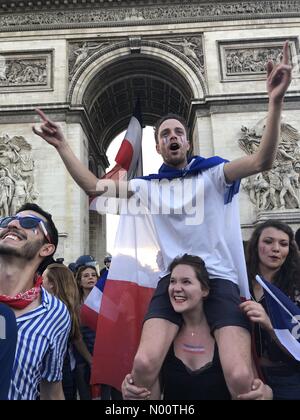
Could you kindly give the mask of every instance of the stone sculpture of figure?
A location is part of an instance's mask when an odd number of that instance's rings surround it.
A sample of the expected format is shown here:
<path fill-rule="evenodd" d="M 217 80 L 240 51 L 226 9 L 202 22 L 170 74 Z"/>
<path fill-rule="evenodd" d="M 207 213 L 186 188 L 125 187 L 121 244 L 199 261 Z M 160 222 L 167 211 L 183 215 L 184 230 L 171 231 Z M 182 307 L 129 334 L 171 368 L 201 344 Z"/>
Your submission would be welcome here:
<path fill-rule="evenodd" d="M 291 197 L 296 203 L 296 207 L 300 209 L 300 205 L 294 186 L 298 186 L 298 175 L 294 170 L 292 164 L 288 165 L 284 165 L 284 166 L 280 168 L 282 188 L 279 196 L 281 208 L 279 209 L 283 209 L 287 208 L 286 196 L 289 193 Z"/>
<path fill-rule="evenodd" d="M 1 168 L 0 171 L 0 213 L 1 217 L 6 216 L 8 216 L 10 212 L 10 205 L 13 197 L 14 191 L 14 180 L 10 175 L 7 169 Z"/>
<path fill-rule="evenodd" d="M 269 194 L 270 204 L 272 205 L 274 210 L 278 210 L 278 203 L 277 199 L 276 192 L 281 190 L 282 186 L 280 179 L 280 171 L 279 166 L 275 167 L 269 171 L 268 170 L 269 188 Z"/>
<path fill-rule="evenodd" d="M 74 55 L 78 56 L 77 57 L 73 67 L 73 71 L 83 62 L 88 58 L 90 50 L 93 50 L 98 49 L 104 45 L 102 44 L 100 44 L 95 46 L 91 46 L 87 43 L 89 42 L 84 42 L 84 44 L 79 48 L 74 51 Z"/>
<path fill-rule="evenodd" d="M 1 165 L 9 169 L 10 173 L 14 176 L 14 170 L 15 165 L 17 165 L 20 160 L 20 154 L 19 156 L 20 149 L 17 145 L 13 144 L 10 141 L 4 144 L 6 144 L 6 149 L 1 151 L 0 153 Z"/>
<path fill-rule="evenodd" d="M 0 81 L 5 81 L 7 80 L 7 76 L 6 74 L 7 70 L 6 59 L 2 56 L 0 56 Z"/>
<path fill-rule="evenodd" d="M 168 41 L 169 44 L 174 45 L 181 46 L 183 49 L 183 54 L 187 57 L 191 58 L 197 61 L 198 63 L 199 59 L 197 55 L 194 50 L 194 49 L 198 47 L 197 45 L 189 41 L 185 38 L 180 41 Z"/>
<path fill-rule="evenodd" d="M 22 179 L 20 172 L 16 172 L 14 179 L 15 183 L 15 188 L 14 195 L 12 199 L 11 208 L 11 213 L 14 214 L 16 213 L 17 209 L 21 207 L 22 205 L 26 203 L 29 193 L 28 195 L 28 190 L 26 182 Z"/>
<path fill-rule="evenodd" d="M 300 208 L 299 189 L 299 182 L 300 154 L 300 133 L 294 128 L 284 121 L 281 125 L 281 141 L 278 148 L 275 165 L 269 172 L 265 173 L 263 178 L 256 178 L 243 185 L 248 192 L 250 200 L 255 204 L 258 210 L 282 210 L 287 209 Z M 257 123 L 255 127 L 250 129 L 244 126 L 241 127 L 242 136 L 239 140 L 240 147 L 248 154 L 253 154 L 259 146 L 261 137 L 262 137 L 265 125 L 265 118 Z M 266 189 L 265 181 L 270 186 Z"/>
<path fill-rule="evenodd" d="M 269 194 L 269 186 L 268 182 L 264 178 L 262 173 L 258 173 L 255 177 L 253 184 L 255 195 L 256 203 L 255 203 L 257 208 L 261 210 L 266 210 L 268 206 L 267 198 Z"/>
<path fill-rule="evenodd" d="M 262 210 L 266 210 L 269 204 L 267 201 L 269 194 L 269 184 L 261 173 L 254 176 L 247 178 L 243 184 L 244 189 L 248 191 L 250 200 L 254 204 L 255 204 L 257 209 Z"/>

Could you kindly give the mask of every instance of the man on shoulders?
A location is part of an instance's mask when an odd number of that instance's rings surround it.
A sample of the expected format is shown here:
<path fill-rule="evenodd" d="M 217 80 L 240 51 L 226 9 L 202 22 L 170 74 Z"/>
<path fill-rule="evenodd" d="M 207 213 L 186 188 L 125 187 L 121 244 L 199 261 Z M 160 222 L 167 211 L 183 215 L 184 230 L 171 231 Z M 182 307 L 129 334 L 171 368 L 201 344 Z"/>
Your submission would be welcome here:
<path fill-rule="evenodd" d="M 276 156 L 279 139 L 281 114 L 284 96 L 291 80 L 291 67 L 289 63 L 288 43 L 284 43 L 282 63 L 276 66 L 268 64 L 267 90 L 269 97 L 269 110 L 266 126 L 260 146 L 255 154 L 226 163 L 217 158 L 203 159 L 199 157 L 188 163 L 187 156 L 190 149 L 190 140 L 185 122 L 179 116 L 168 116 L 161 119 L 156 126 L 156 149 L 165 161 L 160 172 L 154 179 L 174 179 L 193 178 L 204 186 L 204 199 L 202 203 L 205 220 L 196 226 L 189 226 L 181 212 L 178 217 L 161 214 L 152 217 L 159 240 L 164 266 L 167 267 L 176 254 L 182 243 L 185 247 L 184 251 L 202 257 L 207 265 L 210 277 L 213 281 L 215 289 L 211 296 L 209 307 L 209 322 L 219 348 L 221 362 L 227 384 L 233 398 L 250 391 L 254 378 L 250 348 L 250 334 L 238 308 L 240 277 L 235 262 L 243 258 L 241 235 L 236 231 L 239 244 L 237 249 L 232 246 L 231 227 L 236 229 L 237 209 L 229 205 L 238 190 L 239 180 L 271 168 Z M 140 346 L 133 368 L 133 375 L 136 385 L 150 388 L 155 382 L 166 354 L 180 326 L 180 320 L 175 320 L 167 307 L 167 313 L 162 313 L 161 309 L 165 303 L 164 299 L 151 307 L 144 324 Z M 143 189 L 134 187 L 141 184 L 141 180 L 134 180 L 129 183 L 115 180 L 115 189 L 107 190 L 107 181 L 97 179 L 77 158 L 70 148 L 59 126 L 48 119 L 42 111 L 38 111 L 43 123 L 40 130 L 33 128 L 34 132 L 56 148 L 71 175 L 78 184 L 88 193 L 99 190 L 107 191 L 102 195 L 129 197 L 135 192 L 143 203 Z M 166 290 L 162 281 L 158 286 L 154 299 L 166 296 Z M 161 188 L 156 188 L 156 197 L 158 201 Z M 217 303 L 221 299 L 223 303 L 222 309 Z M 197 229 L 197 240 L 193 240 Z M 246 274 L 245 267 L 240 270 Z M 152 346 L 154 337 L 156 346 Z M 229 219 L 231 224 L 225 224 Z"/>

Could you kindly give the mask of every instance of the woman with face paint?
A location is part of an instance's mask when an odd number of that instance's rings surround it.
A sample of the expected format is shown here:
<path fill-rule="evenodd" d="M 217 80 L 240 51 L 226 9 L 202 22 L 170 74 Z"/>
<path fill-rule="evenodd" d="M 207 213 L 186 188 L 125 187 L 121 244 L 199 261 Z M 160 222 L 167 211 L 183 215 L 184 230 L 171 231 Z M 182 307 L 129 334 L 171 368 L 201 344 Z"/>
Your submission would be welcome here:
<path fill-rule="evenodd" d="M 172 306 L 175 312 L 181 314 L 183 318 L 183 324 L 173 342 L 163 364 L 159 381 L 155 383 L 151 393 L 147 389 L 133 385 L 132 375 L 127 375 L 122 385 L 124 399 L 161 399 L 162 394 L 164 400 L 230 400 L 231 396 L 226 384 L 220 361 L 219 354 L 216 342 L 212 334 L 204 311 L 205 301 L 209 294 L 210 282 L 204 262 L 200 257 L 185 254 L 173 260 L 170 266 L 170 278 L 168 292 Z M 272 399 L 272 393 L 270 388 L 264 385 L 261 380 L 255 379 L 252 385 L 252 390 L 246 395 L 241 395 L 238 399 Z"/>
<path fill-rule="evenodd" d="M 275 400 L 300 400 L 300 364 L 281 347 L 277 340 L 269 317 L 262 287 L 254 280 L 257 274 L 261 275 L 264 279 L 278 287 L 293 301 L 300 306 L 299 292 L 300 288 L 300 260 L 292 229 L 287 224 L 273 220 L 269 220 L 257 227 L 254 231 L 248 245 L 246 258 L 250 285 L 253 301 L 247 301 L 241 305 L 242 310 L 254 324 L 256 345 L 260 365 L 266 381 L 273 391 Z"/>

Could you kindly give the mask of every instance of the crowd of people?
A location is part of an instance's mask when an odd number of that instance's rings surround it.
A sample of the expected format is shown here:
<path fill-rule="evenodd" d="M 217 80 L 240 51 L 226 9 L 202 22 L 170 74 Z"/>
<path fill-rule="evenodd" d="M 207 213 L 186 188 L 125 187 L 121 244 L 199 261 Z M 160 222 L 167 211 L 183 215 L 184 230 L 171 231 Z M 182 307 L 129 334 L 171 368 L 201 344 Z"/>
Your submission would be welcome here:
<path fill-rule="evenodd" d="M 240 179 L 271 169 L 279 142 L 281 110 L 285 93 L 291 80 L 287 42 L 283 47 L 282 62 L 276 66 L 269 62 L 267 85 L 269 104 L 267 123 L 259 148 L 254 154 L 229 162 L 217 157 L 207 159 L 188 156 L 191 147 L 186 123 L 180 116 L 169 115 L 158 120 L 155 131 L 156 150 L 162 156 L 164 163 L 155 179 L 168 179 L 180 183 L 183 178 L 203 187 L 203 221 L 189 227 L 185 213 L 151 215 L 160 248 L 163 269 L 141 329 L 141 339 L 132 368 L 124 380 L 122 390 L 124 399 L 239 399 L 243 400 L 272 399 L 300 399 L 300 364 L 282 346 L 275 335 L 264 298 L 263 290 L 254 277 L 259 273 L 270 283 L 277 285 L 295 304 L 299 305 L 300 281 L 300 262 L 293 231 L 286 223 L 270 220 L 258 226 L 252 234 L 245 259 L 237 213 L 237 196 Z M 100 277 L 95 260 L 90 256 L 82 256 L 68 267 L 53 261 L 58 242 L 58 233 L 51 215 L 35 204 L 28 203 L 11 215 L 0 219 L 0 320 L 9 323 L 9 340 L 0 338 L 0 365 L 6 368 L 0 370 L 0 396 L 4 399 L 91 399 L 90 374 L 96 333 L 81 325 L 80 308 Z M 69 146 L 59 125 L 51 121 L 42 111 L 37 110 L 43 121 L 40 129 L 33 127 L 33 132 L 55 147 L 74 180 L 88 193 L 98 191 L 102 183 L 76 157 Z M 153 177 L 126 182 L 115 180 L 114 194 L 129 198 L 135 195 L 144 203 L 143 193 L 149 188 L 135 188 L 140 184 L 148 186 Z M 112 258 L 108 256 L 101 274 L 106 277 Z M 255 359 L 251 350 L 251 332 L 254 325 Z M 151 192 L 158 197 L 162 190 L 153 188 Z M 193 201 L 195 189 L 191 187 L 189 200 Z M 240 295 L 248 299 L 241 305 Z M 8 330 L 0 331 L 4 337 Z M 109 398 L 114 398 L 112 391 Z"/>

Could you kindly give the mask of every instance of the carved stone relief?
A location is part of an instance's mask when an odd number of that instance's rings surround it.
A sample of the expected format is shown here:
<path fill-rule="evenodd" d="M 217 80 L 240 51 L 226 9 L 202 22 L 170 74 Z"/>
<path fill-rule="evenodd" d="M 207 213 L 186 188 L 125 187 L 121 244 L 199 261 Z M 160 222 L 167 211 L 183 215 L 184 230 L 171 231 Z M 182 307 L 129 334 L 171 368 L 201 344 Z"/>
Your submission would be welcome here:
<path fill-rule="evenodd" d="M 38 192 L 35 190 L 34 183 L 34 162 L 32 156 L 32 148 L 27 142 L 24 137 L 16 136 L 11 138 L 7 135 L 0 137 L 0 216 L 4 216 L 15 213 L 18 208 L 26 202 L 31 202 L 36 200 L 38 196 Z"/>
<path fill-rule="evenodd" d="M 181 38 L 164 39 L 160 40 L 160 43 L 169 45 L 178 50 L 182 53 L 188 58 L 200 69 L 201 73 L 204 73 L 205 68 L 204 59 L 203 47 L 202 42 L 202 37 L 185 37 Z"/>
<path fill-rule="evenodd" d="M 191 20 L 189 21 L 199 21 L 223 19 L 227 17 L 242 18 L 248 18 L 263 17 L 277 15 L 296 15 L 300 13 L 300 5 L 298 0 L 277 0 L 271 1 L 267 1 L 219 2 L 207 2 L 203 4 L 162 5 L 164 6 L 154 5 L 150 7 L 121 7 L 115 8 L 103 7 L 99 7 L 85 5 L 85 9 L 76 10 L 70 3 L 71 10 L 66 6 L 58 11 L 40 12 L 7 13 L 0 15 L 0 28 L 5 31 L 10 30 L 16 30 L 17 27 L 33 27 L 38 28 L 57 25 L 61 27 L 88 26 L 97 26 L 97 24 L 118 25 L 142 23 L 168 22 L 166 23 Z"/>
<path fill-rule="evenodd" d="M 219 48 L 220 64 L 222 76 L 222 81 L 231 81 L 260 80 L 260 79 L 264 81 L 268 62 L 272 61 L 275 63 L 279 63 L 282 57 L 282 47 L 285 40 L 275 40 L 266 39 L 260 42 L 254 41 L 233 42 L 219 42 Z M 298 49 L 297 40 L 293 39 L 290 42 L 290 56 L 293 62 L 298 53 Z"/>
<path fill-rule="evenodd" d="M 22 90 L 42 90 L 51 88 L 52 60 L 52 55 L 50 51 L 46 53 L 0 53 L 0 84 L 1 90 L 7 91 Z"/>
<path fill-rule="evenodd" d="M 91 42 L 87 41 L 85 42 L 75 42 L 69 44 L 69 74 L 71 79 L 73 75 L 80 66 L 82 64 L 91 56 L 96 52 L 99 52 L 101 49 L 109 44 L 108 42 Z"/>
<path fill-rule="evenodd" d="M 270 170 L 247 178 L 242 182 L 244 189 L 248 192 L 250 200 L 256 207 L 256 211 L 295 209 L 300 207 L 300 133 L 290 125 L 283 122 L 281 125 L 281 138 L 273 168 Z M 240 147 L 249 155 L 253 153 L 258 149 L 262 136 L 266 121 L 265 119 L 251 129 L 243 126 L 241 130 L 243 135 L 239 140 Z"/>
<path fill-rule="evenodd" d="M 142 37 L 130 37 L 125 40 L 117 40 L 113 43 L 108 39 L 101 42 L 92 40 L 83 42 L 69 42 L 69 79 L 70 81 L 79 68 L 93 56 L 96 58 L 114 48 L 128 46 L 132 54 L 140 53 L 142 46 L 153 46 L 174 52 L 174 51 L 178 51 L 186 57 L 186 61 L 190 60 L 197 68 L 199 72 L 203 75 L 205 74 L 205 69 L 202 36 L 195 36 L 193 37 L 171 38 L 147 40 L 143 40 Z"/>

